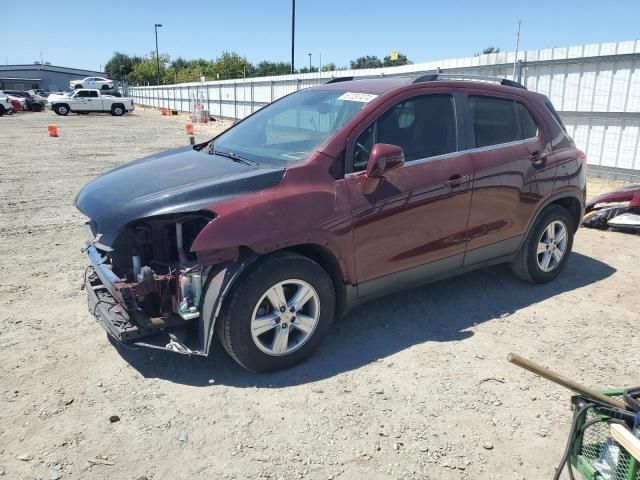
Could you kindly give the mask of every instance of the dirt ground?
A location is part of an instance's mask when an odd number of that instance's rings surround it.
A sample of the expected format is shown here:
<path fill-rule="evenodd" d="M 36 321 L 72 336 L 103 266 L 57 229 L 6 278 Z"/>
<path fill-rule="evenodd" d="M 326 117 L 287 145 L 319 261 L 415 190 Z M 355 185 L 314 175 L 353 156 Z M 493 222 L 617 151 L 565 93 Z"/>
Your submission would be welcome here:
<path fill-rule="evenodd" d="M 80 251 L 84 237 L 83 218 L 73 207 L 74 196 L 85 182 L 116 165 L 158 151 L 186 144 L 185 117 L 167 118 L 154 111 L 140 109 L 121 118 L 101 115 L 57 117 L 51 112 L 0 117 L 0 475 L 12 479 L 350 479 L 550 479 L 561 456 L 570 426 L 569 392 L 506 362 L 508 352 L 518 352 L 594 387 L 640 385 L 637 327 L 640 314 L 640 236 L 580 229 L 567 270 L 553 283 L 536 287 L 516 280 L 506 267 L 491 268 L 374 301 L 341 320 L 310 361 L 294 369 L 270 375 L 256 375 L 239 368 L 218 346 L 210 358 L 190 358 L 165 352 L 117 349 L 89 314 L 81 284 L 86 263 Z M 203 140 L 225 125 L 196 126 L 196 139 Z M 614 185 L 592 180 L 589 192 L 603 191 Z M 61 137 L 49 138 L 47 124 L 57 124 Z"/>

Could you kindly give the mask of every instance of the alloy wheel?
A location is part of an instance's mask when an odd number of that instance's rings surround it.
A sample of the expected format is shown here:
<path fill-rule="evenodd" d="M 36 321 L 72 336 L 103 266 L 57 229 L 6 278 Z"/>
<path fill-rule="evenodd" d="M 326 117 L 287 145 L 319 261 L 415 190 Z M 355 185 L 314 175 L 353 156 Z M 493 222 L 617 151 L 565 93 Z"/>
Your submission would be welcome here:
<path fill-rule="evenodd" d="M 274 356 L 280 356 L 289 354 L 300 348 L 310 339 L 318 324 L 320 316 L 320 301 L 318 293 L 309 283 L 298 279 L 290 279 L 278 283 L 269 288 L 259 300 L 253 311 L 251 322 L 251 335 L 256 346 L 264 353 Z"/>
<path fill-rule="evenodd" d="M 564 222 L 556 220 L 549 224 L 542 234 L 538 242 L 537 251 L 537 263 L 539 268 L 544 272 L 550 272 L 557 268 L 563 259 L 567 249 L 568 230 Z"/>

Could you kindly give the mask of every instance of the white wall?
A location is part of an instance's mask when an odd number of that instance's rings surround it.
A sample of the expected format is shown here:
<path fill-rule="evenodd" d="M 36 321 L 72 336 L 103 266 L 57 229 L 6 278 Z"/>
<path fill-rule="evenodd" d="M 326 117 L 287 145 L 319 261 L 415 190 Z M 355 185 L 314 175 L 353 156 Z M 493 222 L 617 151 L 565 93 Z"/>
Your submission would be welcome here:
<path fill-rule="evenodd" d="M 521 81 L 528 89 L 547 95 L 553 102 L 578 146 L 587 153 L 589 165 L 610 168 L 640 170 L 640 40 L 622 42 L 554 48 L 519 52 L 515 79 Z M 323 83 L 335 77 L 382 75 L 386 76 L 432 72 L 439 68 L 445 73 L 459 73 L 497 76 L 513 79 L 515 52 L 502 52 L 495 54 L 428 62 L 398 67 L 314 73 L 150 87 L 130 87 L 130 93 L 138 104 L 190 112 L 192 98 L 203 98 L 206 106 L 212 115 L 233 118 L 242 118 L 272 101 L 294 91 Z"/>

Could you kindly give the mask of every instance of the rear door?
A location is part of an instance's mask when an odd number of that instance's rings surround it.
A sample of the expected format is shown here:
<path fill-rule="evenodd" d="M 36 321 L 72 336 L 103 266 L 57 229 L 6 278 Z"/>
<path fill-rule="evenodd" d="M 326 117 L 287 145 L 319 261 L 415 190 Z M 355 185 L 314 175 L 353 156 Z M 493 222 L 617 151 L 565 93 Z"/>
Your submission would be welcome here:
<path fill-rule="evenodd" d="M 470 155 L 464 152 L 464 138 L 457 134 L 463 124 L 460 111 L 452 93 L 429 88 L 422 94 L 410 93 L 397 96 L 378 117 L 365 121 L 360 129 L 353 133 L 347 144 L 347 171 L 352 170 L 346 177 L 353 214 L 354 244 L 359 297 L 365 297 L 415 284 L 427 278 L 461 266 L 465 249 L 467 223 L 471 197 L 469 180 L 472 170 Z M 401 146 L 405 154 L 405 165 L 388 173 L 373 193 L 363 193 L 362 184 L 366 179 L 364 173 L 371 149 L 375 143 L 387 143 Z"/>
<path fill-rule="evenodd" d="M 89 94 L 88 102 L 90 111 L 103 111 L 102 99 L 98 91 L 92 90 L 88 92 Z"/>
<path fill-rule="evenodd" d="M 542 118 L 525 97 L 480 90 L 469 92 L 466 112 L 468 143 L 475 148 L 470 150 L 473 166 L 473 193 L 469 221 L 469 238 L 465 260 L 465 266 L 514 253 L 518 248 L 541 198 L 545 196 L 553 189 L 556 165 L 548 159 L 551 152 L 550 140 Z"/>

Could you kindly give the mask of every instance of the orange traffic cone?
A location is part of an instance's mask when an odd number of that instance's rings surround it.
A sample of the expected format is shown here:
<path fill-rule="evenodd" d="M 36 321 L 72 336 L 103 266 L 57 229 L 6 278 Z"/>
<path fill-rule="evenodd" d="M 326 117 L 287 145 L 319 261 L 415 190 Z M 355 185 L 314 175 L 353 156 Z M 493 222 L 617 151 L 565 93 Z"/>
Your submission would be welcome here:
<path fill-rule="evenodd" d="M 57 126 L 53 125 L 48 125 L 48 131 L 50 136 L 53 137 L 58 137 L 58 133 Z"/>
<path fill-rule="evenodd" d="M 194 133 L 194 129 L 193 124 L 186 124 L 185 128 L 188 135 L 193 135 Z"/>

